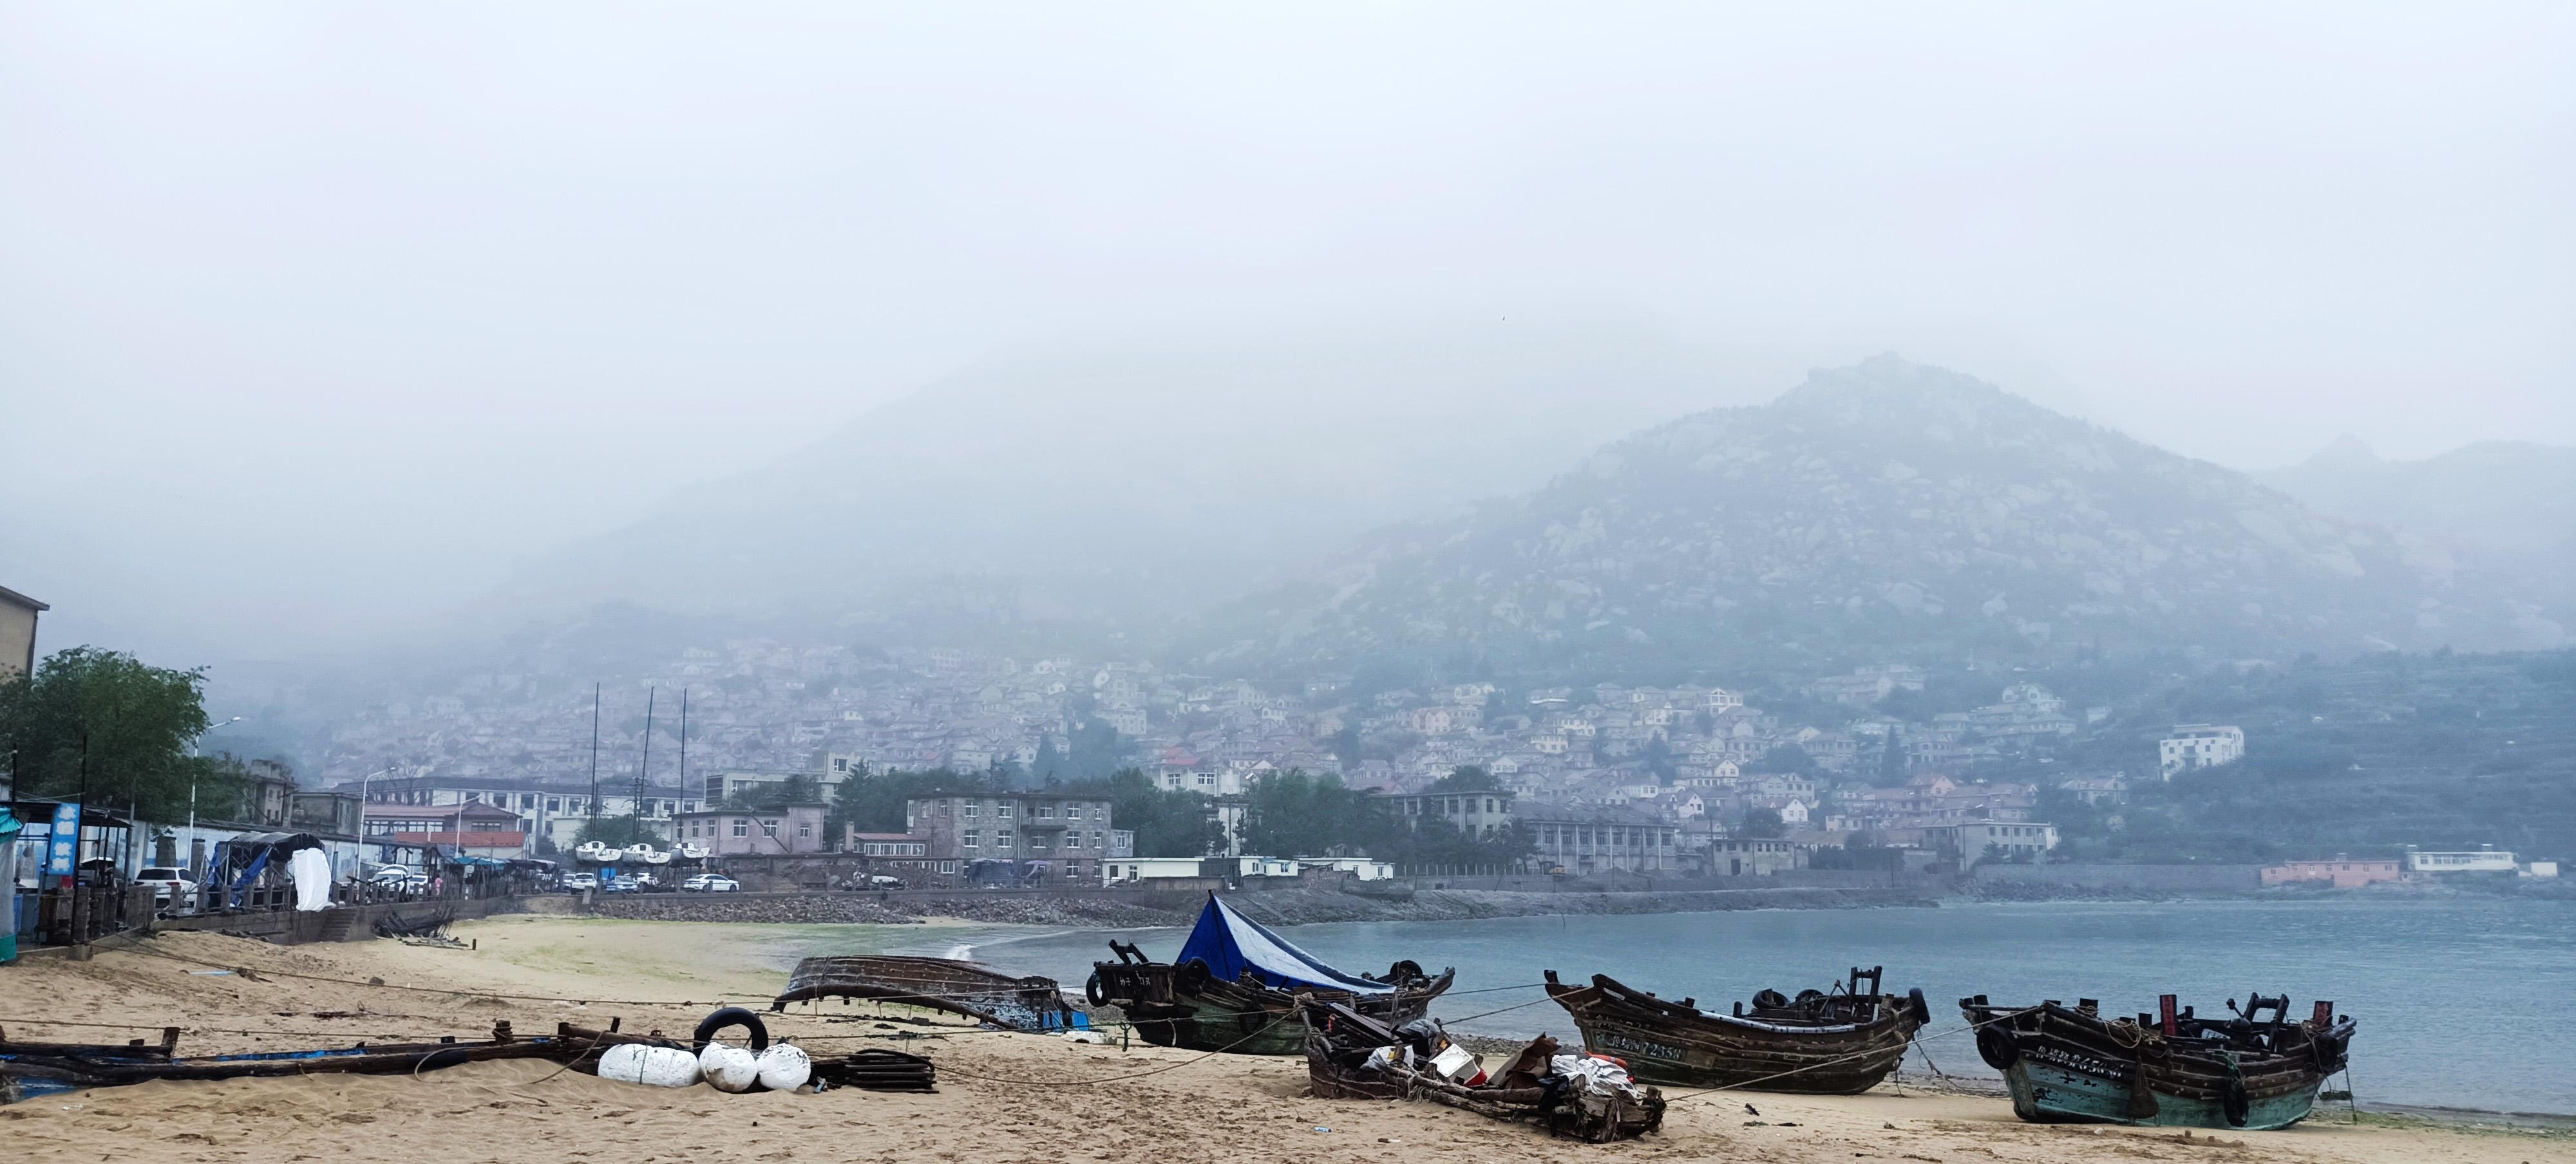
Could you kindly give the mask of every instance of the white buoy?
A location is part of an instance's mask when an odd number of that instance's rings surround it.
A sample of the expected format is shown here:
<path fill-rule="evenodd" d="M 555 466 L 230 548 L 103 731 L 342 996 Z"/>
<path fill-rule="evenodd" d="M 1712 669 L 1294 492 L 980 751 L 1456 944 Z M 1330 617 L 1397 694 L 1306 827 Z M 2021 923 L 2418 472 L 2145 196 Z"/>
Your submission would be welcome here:
<path fill-rule="evenodd" d="M 735 1093 L 748 1091 L 758 1079 L 760 1072 L 757 1060 L 750 1051 L 719 1042 L 712 1042 L 698 1056 L 697 1065 L 708 1083 L 721 1091 Z"/>
<path fill-rule="evenodd" d="M 701 1073 L 699 1060 L 683 1049 L 632 1044 L 622 1044 L 610 1048 L 601 1056 L 598 1075 L 607 1079 L 664 1088 L 686 1088 L 698 1082 Z"/>
<path fill-rule="evenodd" d="M 780 1043 L 771 1046 L 757 1056 L 757 1078 L 762 1086 L 772 1091 L 792 1091 L 806 1083 L 811 1078 L 811 1060 L 806 1051 L 792 1044 Z"/>

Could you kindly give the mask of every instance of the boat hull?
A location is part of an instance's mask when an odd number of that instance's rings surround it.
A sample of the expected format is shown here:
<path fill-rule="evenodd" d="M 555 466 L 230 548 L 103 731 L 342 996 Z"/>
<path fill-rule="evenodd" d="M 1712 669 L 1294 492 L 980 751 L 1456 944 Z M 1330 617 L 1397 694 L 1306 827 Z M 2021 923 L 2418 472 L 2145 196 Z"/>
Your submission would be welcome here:
<path fill-rule="evenodd" d="M 1962 1007 L 1977 1029 L 1979 1056 L 2005 1076 L 2017 1115 L 2026 1121 L 2263 1130 L 2286 1127 L 2308 1117 L 2325 1082 L 2344 1063 L 2353 1029 L 2351 1019 L 2302 1023 L 2177 1019 L 2172 1035 L 2158 1033 L 2149 1015 L 2134 1022 L 2050 1003 L 2019 1008 L 1992 1006 L 1978 997 Z"/>
<path fill-rule="evenodd" d="M 1709 1014 L 1628 988 L 1602 975 L 1589 987 L 1569 987 L 1551 981 L 1546 989 L 1571 1015 L 1589 1051 L 1621 1058 L 1634 1078 L 1644 1082 L 1696 1088 L 1733 1088 L 1797 1094 L 1858 1094 L 1873 1087 L 1898 1066 L 1920 1022 L 1907 999 L 1880 999 L 1865 1022 L 1794 1024 Z"/>
<path fill-rule="evenodd" d="M 1386 1101 L 1421 1098 L 1499 1120 L 1535 1122 L 1553 1134 L 1599 1143 L 1635 1138 L 1659 1129 L 1667 1104 L 1658 1089 L 1551 1087 L 1541 1078 L 1560 1049 L 1556 1041 L 1542 1035 L 1492 1075 L 1493 1082 L 1472 1087 L 1421 1069 L 1412 1059 L 1362 1067 L 1369 1051 L 1405 1041 L 1391 1030 L 1341 1006 L 1314 1003 L 1305 1011 L 1302 1043 L 1309 1065 L 1310 1090 L 1316 1098 Z"/>
<path fill-rule="evenodd" d="M 2132 1085 L 2080 1070 L 2024 1059 L 2004 1072 L 2018 1118 L 2035 1123 L 2088 1123 L 2251 1130 L 2272 1130 L 2287 1127 L 2309 1117 L 2323 1081 L 2321 1076 L 2285 1092 L 2248 1099 L 2247 1119 L 2241 1126 L 2228 1120 L 2223 1100 L 2215 1097 L 2195 1097 L 2150 1089 L 2155 1104 L 2152 1114 L 2131 1117 Z"/>
<path fill-rule="evenodd" d="M 771 1010 L 780 1011 L 791 1003 L 828 997 L 863 998 L 942 1010 L 996 1025 L 1034 1033 L 1077 1028 L 1088 1024 L 1064 999 L 1055 980 L 1036 976 L 1014 977 L 974 963 L 950 959 L 902 956 L 822 956 L 802 959 L 791 974 L 788 989 L 773 999 Z"/>
<path fill-rule="evenodd" d="M 1304 1055 L 1306 1042 L 1295 995 L 1283 990 L 1196 975 L 1169 964 L 1098 963 L 1091 986 L 1092 1002 L 1119 1007 L 1139 1037 L 1153 1044 L 1191 1050 L 1254 1055 Z M 1446 990 L 1454 977 L 1446 972 L 1420 989 L 1403 989 L 1383 995 L 1359 995 L 1336 991 L 1308 991 L 1311 998 L 1344 1004 L 1380 1023 L 1395 1027 L 1424 1016 L 1431 1001 Z"/>

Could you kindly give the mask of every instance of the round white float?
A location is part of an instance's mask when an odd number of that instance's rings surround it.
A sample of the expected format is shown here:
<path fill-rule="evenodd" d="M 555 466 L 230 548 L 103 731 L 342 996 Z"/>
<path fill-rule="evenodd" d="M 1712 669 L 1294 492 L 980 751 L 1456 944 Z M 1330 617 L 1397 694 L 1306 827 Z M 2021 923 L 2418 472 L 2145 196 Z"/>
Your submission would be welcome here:
<path fill-rule="evenodd" d="M 599 1066 L 600 1078 L 664 1088 L 684 1088 L 694 1085 L 700 1078 L 700 1061 L 687 1051 L 676 1048 L 623 1044 L 610 1048 L 602 1054 Z"/>
<path fill-rule="evenodd" d="M 755 1056 L 749 1050 L 714 1041 L 697 1056 L 697 1065 L 707 1082 L 722 1092 L 737 1093 L 748 1091 L 759 1078 L 760 1070 Z"/>
<path fill-rule="evenodd" d="M 812 1072 L 810 1056 L 801 1048 L 790 1044 L 780 1043 L 771 1046 L 757 1056 L 757 1078 L 762 1086 L 772 1091 L 792 1091 L 809 1080 Z"/>

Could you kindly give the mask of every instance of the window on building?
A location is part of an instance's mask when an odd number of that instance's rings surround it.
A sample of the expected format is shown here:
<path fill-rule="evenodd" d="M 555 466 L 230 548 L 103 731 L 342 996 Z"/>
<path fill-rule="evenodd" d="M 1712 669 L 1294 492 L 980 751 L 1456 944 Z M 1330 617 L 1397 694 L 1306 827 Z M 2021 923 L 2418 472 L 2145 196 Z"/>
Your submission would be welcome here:
<path fill-rule="evenodd" d="M 995 803 L 995 816 L 1000 819 L 1011 819 L 1014 814 L 1014 805 L 1006 801 Z"/>
<path fill-rule="evenodd" d="M 1010 849 L 1014 847 L 1014 834 L 1008 831 L 997 831 L 995 835 L 995 847 L 999 849 Z"/>
<path fill-rule="evenodd" d="M 957 862 L 953 861 L 943 861 L 939 863 L 939 871 L 943 874 L 954 874 L 957 870 Z"/>
<path fill-rule="evenodd" d="M 562 809 L 561 797 L 548 797 L 545 802 L 545 811 L 549 813 L 560 813 Z"/>
<path fill-rule="evenodd" d="M 764 818 L 761 822 L 763 836 L 774 838 L 779 834 L 779 820 L 772 818 Z"/>
<path fill-rule="evenodd" d="M 976 803 L 968 802 L 963 805 L 961 815 L 966 818 L 974 818 L 978 816 L 979 807 Z"/>
<path fill-rule="evenodd" d="M 748 818 L 732 818 L 731 836 L 738 838 L 744 838 L 748 836 Z"/>
<path fill-rule="evenodd" d="M 1039 819 L 1053 819 L 1056 815 L 1056 808 L 1051 805 L 1040 805 L 1037 809 L 1037 815 Z"/>
<path fill-rule="evenodd" d="M 812 823 L 808 820 L 799 820 L 797 834 L 800 839 L 810 839 L 813 834 Z"/>
<path fill-rule="evenodd" d="M 979 830 L 969 830 L 962 831 L 961 838 L 961 847 L 970 850 L 979 848 Z"/>

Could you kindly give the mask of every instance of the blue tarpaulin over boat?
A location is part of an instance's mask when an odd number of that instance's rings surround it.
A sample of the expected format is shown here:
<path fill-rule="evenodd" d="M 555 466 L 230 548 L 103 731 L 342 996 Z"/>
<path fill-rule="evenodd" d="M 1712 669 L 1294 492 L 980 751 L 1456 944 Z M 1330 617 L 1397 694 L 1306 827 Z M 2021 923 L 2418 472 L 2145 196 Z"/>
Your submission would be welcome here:
<path fill-rule="evenodd" d="M 1345 974 L 1311 956 L 1254 921 L 1240 915 L 1212 894 L 1174 964 L 1185 965 L 1193 959 L 1204 960 L 1217 980 L 1236 981 L 1247 968 L 1272 987 L 1287 988 L 1307 987 L 1370 994 L 1392 993 L 1394 986 Z"/>

